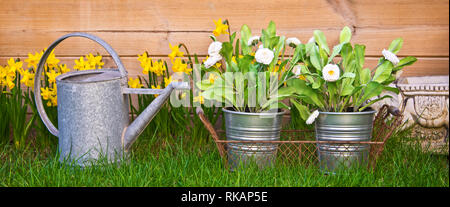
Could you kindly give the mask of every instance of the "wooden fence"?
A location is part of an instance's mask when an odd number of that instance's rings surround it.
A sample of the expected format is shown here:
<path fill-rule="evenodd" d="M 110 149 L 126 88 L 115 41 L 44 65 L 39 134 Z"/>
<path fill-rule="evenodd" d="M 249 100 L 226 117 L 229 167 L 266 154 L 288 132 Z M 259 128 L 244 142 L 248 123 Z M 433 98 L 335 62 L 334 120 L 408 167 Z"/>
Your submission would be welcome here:
<path fill-rule="evenodd" d="M 329 45 L 337 44 L 339 33 L 343 26 L 349 26 L 353 32 L 353 43 L 366 44 L 367 67 L 373 67 L 380 56 L 382 49 L 387 48 L 391 40 L 397 37 L 404 37 L 404 46 L 398 56 L 415 56 L 419 59 L 415 64 L 404 71 L 403 76 L 413 76 L 449 74 L 449 0 L 285 0 L 262 1 L 250 0 L 229 0 L 225 1 L 209 0 L 180 1 L 162 0 L 142 1 L 135 0 L 119 1 L 103 0 L 83 1 L 71 0 L 64 1 L 56 0 L 37 0 L 33 1 L 17 0 L 1 0 L 0 5 L 0 64 L 4 65 L 10 56 L 25 59 L 30 52 L 35 52 L 46 48 L 58 37 L 71 32 L 87 32 L 98 36 L 108 42 L 118 52 L 132 77 L 142 73 L 136 56 L 147 50 L 152 57 L 166 59 L 170 51 L 169 44 L 185 43 L 192 52 L 205 57 L 210 40 L 209 36 L 215 27 L 213 21 L 220 18 L 229 20 L 232 31 L 238 31 L 242 24 L 248 24 L 254 33 L 260 34 L 261 29 L 266 27 L 270 20 L 274 20 L 277 25 L 278 33 L 290 37 L 296 37 L 305 43 L 311 37 L 314 29 L 321 29 L 328 38 Z M 56 55 L 72 67 L 73 60 L 90 52 L 106 55 L 106 51 L 88 40 L 74 38 L 62 43 L 55 51 Z M 107 65 L 113 65 L 110 59 L 106 57 Z M 218 40 L 225 40 L 226 36 L 221 36 Z"/>

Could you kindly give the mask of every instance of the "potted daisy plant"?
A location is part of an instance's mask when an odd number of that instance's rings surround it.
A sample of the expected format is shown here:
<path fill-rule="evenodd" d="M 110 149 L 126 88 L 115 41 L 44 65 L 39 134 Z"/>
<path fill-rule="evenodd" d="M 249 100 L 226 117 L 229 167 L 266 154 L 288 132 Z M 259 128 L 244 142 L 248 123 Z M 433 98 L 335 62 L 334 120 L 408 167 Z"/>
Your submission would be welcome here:
<path fill-rule="evenodd" d="M 281 108 L 290 108 L 280 101 L 293 94 L 279 81 L 286 78 L 290 64 L 288 59 L 284 59 L 285 45 L 290 45 L 294 46 L 299 43 L 298 39 L 291 39 L 287 41 L 285 37 L 276 34 L 275 23 L 271 21 L 266 29 L 261 30 L 261 35 L 252 35 L 251 29 L 247 25 L 243 25 L 239 32 L 231 34 L 227 20 L 220 21 L 215 22 L 216 28 L 211 36 L 212 41 L 208 49 L 208 56 L 203 63 L 194 68 L 194 81 L 200 91 L 194 100 L 205 105 L 212 104 L 219 104 L 224 114 L 227 140 L 248 141 L 279 141 L 281 128 L 281 120 L 285 111 Z M 237 143 L 228 145 L 228 158 L 232 168 L 241 162 L 245 163 L 254 157 L 259 167 L 273 163 L 273 159 L 277 148 L 277 144 L 247 144 Z M 228 41 L 219 41 L 218 36 L 222 34 L 228 34 Z M 195 78 L 199 76 L 204 78 Z"/>
<path fill-rule="evenodd" d="M 403 68 L 414 63 L 417 59 L 411 56 L 400 59 L 396 56 L 404 41 L 400 38 L 393 40 L 389 47 L 381 52 L 382 56 L 375 67 L 371 69 L 364 67 L 365 59 L 365 46 L 358 44 L 352 45 L 350 41 L 352 32 L 347 26 L 340 33 L 339 43 L 330 51 L 324 34 L 319 30 L 314 30 L 314 35 L 307 44 L 299 44 L 296 49 L 291 62 L 295 64 L 293 73 L 288 73 L 287 80 L 288 89 L 293 92 L 290 102 L 298 110 L 301 117 L 308 124 L 315 123 L 316 140 L 321 141 L 370 141 L 371 138 L 375 111 L 370 106 L 380 100 L 393 97 L 388 95 L 380 96 L 384 90 L 400 93 L 397 88 L 388 86 L 397 78 Z M 321 169 L 332 171 L 341 167 L 348 167 L 354 164 L 366 164 L 369 149 L 369 145 L 343 144 L 330 144 L 318 144 L 318 155 Z M 340 54 L 340 58 L 335 57 Z"/>

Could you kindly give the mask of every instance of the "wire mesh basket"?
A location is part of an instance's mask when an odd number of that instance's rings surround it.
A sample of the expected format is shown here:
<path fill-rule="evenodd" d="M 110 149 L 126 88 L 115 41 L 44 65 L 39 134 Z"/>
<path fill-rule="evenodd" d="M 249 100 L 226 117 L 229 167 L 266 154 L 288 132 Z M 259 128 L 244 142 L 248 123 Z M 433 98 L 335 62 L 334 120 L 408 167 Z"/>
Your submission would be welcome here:
<path fill-rule="evenodd" d="M 402 117 L 398 109 L 387 105 L 383 105 L 375 116 L 372 139 L 369 141 L 316 141 L 314 130 L 282 130 L 279 141 L 245 141 L 227 140 L 225 136 L 225 131 L 220 129 L 215 129 L 206 117 L 201 109 L 197 110 L 197 114 L 214 140 L 221 157 L 225 160 L 226 164 L 232 169 L 241 164 L 256 163 L 258 167 L 263 167 L 273 165 L 291 165 L 316 166 L 332 168 L 341 167 L 348 167 L 356 164 L 363 164 L 364 167 L 371 168 L 375 167 L 376 161 L 383 151 L 386 142 L 401 123 Z M 333 149 L 326 152 L 319 150 L 325 146 L 328 149 Z M 323 153 L 327 153 L 326 159 L 323 159 Z"/>

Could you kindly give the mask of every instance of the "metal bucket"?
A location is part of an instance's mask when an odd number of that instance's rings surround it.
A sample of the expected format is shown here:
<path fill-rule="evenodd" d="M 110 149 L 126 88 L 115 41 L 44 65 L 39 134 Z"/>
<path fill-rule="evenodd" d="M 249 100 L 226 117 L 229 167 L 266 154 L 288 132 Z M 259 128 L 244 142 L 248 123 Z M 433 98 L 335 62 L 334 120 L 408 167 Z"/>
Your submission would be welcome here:
<path fill-rule="evenodd" d="M 227 144 L 228 158 L 228 162 L 232 170 L 241 164 L 246 165 L 252 163 L 256 163 L 257 166 L 261 168 L 274 164 L 275 161 L 278 144 L 268 143 L 256 143 L 259 141 L 278 141 L 280 138 L 281 125 L 282 121 L 282 117 L 285 111 L 281 111 L 273 113 L 266 112 L 262 113 L 252 113 L 231 111 L 223 108 L 225 119 L 226 134 L 227 140 L 236 141 L 254 141 L 255 143 L 229 143 Z"/>
<path fill-rule="evenodd" d="M 320 112 L 318 117 L 315 122 L 316 134 L 316 141 L 370 141 L 372 134 L 374 113 L 377 112 L 371 109 L 363 112 Z M 319 163 L 321 169 L 327 172 L 334 172 L 338 169 L 347 169 L 351 167 L 364 166 L 368 165 L 369 148 L 370 148 L 369 144 L 359 144 L 331 143 L 329 144 L 317 143 Z"/>

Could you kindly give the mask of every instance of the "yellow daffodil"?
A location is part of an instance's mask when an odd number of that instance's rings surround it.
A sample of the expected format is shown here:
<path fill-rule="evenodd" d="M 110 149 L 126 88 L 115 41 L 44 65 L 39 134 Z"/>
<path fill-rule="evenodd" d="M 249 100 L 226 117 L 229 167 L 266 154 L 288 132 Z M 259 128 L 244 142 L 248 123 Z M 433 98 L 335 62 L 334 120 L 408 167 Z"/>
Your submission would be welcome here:
<path fill-rule="evenodd" d="M 171 76 L 168 78 L 164 77 L 164 82 L 166 88 L 172 81 L 172 76 Z"/>
<path fill-rule="evenodd" d="M 147 75 L 151 71 L 151 67 L 152 67 L 151 63 L 147 63 L 149 64 L 146 64 L 142 66 L 142 63 L 141 65 L 143 69 L 142 73 Z"/>
<path fill-rule="evenodd" d="M 186 92 L 183 92 L 182 94 L 181 92 L 180 99 L 184 99 L 186 96 Z"/>
<path fill-rule="evenodd" d="M 80 59 L 79 60 L 75 60 L 75 64 L 74 69 L 77 70 L 89 70 L 94 68 L 90 68 L 90 66 L 87 61 L 84 60 L 84 57 L 80 57 Z"/>
<path fill-rule="evenodd" d="M 51 90 L 47 87 L 45 88 L 41 88 L 41 95 L 44 100 L 48 100 L 51 96 L 52 94 Z"/>
<path fill-rule="evenodd" d="M 192 71 L 192 69 L 188 69 L 186 63 L 182 63 L 182 60 L 180 59 L 176 59 L 175 62 L 172 62 L 173 66 L 172 64 L 172 70 L 175 72 L 186 72 L 184 73 L 189 74 L 190 71 Z"/>
<path fill-rule="evenodd" d="M 177 45 L 173 46 L 169 43 L 169 46 L 172 52 L 167 56 L 169 57 L 172 62 L 174 58 L 177 57 L 183 57 L 184 53 L 180 51 L 179 52 L 179 47 Z"/>
<path fill-rule="evenodd" d="M 24 61 L 28 63 L 27 67 L 29 68 L 32 67 L 35 69 L 37 69 L 37 66 L 43 54 L 43 51 L 39 52 L 41 53 L 35 52 L 35 53 L 33 56 L 30 52 L 28 55 L 28 58 L 24 60 Z"/>
<path fill-rule="evenodd" d="M 7 71 L 5 67 L 1 66 L 0 67 L 0 86 L 2 86 L 6 85 L 6 81 Z"/>
<path fill-rule="evenodd" d="M 33 89 L 34 83 L 34 78 L 35 74 L 33 73 L 31 73 L 27 70 L 23 70 L 23 72 L 21 74 L 22 78 L 20 82 L 24 84 L 28 87 Z"/>
<path fill-rule="evenodd" d="M 16 77 L 14 76 L 7 76 L 6 79 L 6 84 L 10 90 L 14 88 L 15 86 L 15 85 L 14 81 Z"/>
<path fill-rule="evenodd" d="M 59 67 L 60 74 L 61 72 L 63 74 L 69 72 L 70 71 L 69 67 L 68 69 L 66 64 L 60 64 Z"/>
<path fill-rule="evenodd" d="M 90 68 L 95 69 L 101 69 L 104 64 L 104 62 L 102 62 L 102 56 L 100 55 L 95 56 L 90 53 L 86 56 L 87 60 L 87 61 L 90 66 Z"/>
<path fill-rule="evenodd" d="M 228 34 L 227 29 L 228 31 L 228 25 L 224 24 L 223 23 L 221 19 L 220 19 L 216 21 L 213 20 L 216 27 L 213 31 L 214 36 L 218 37 L 219 36 L 222 34 Z"/>
<path fill-rule="evenodd" d="M 128 82 L 129 87 L 132 88 L 142 88 L 143 86 L 143 84 L 141 84 L 139 78 L 133 79 L 134 78 L 130 78 Z"/>
<path fill-rule="evenodd" d="M 20 71 L 22 69 L 23 63 L 20 61 L 16 61 L 12 58 L 11 57 L 8 61 L 8 65 L 7 67 L 9 68 L 8 73 L 9 76 L 12 76 L 13 73 L 15 76 L 16 71 Z"/>
<path fill-rule="evenodd" d="M 148 53 L 146 52 L 145 51 L 142 55 L 138 55 L 138 60 L 140 63 L 141 67 L 145 69 L 146 67 L 149 68 L 151 63 L 152 59 L 148 57 Z M 148 72 L 148 70 L 146 71 L 147 73 L 143 73 L 145 74 L 148 74 Z"/>
<path fill-rule="evenodd" d="M 55 83 L 56 81 L 56 77 L 60 75 L 61 73 L 58 72 L 58 73 L 54 70 L 50 70 L 47 74 L 48 80 L 50 84 Z"/>
<path fill-rule="evenodd" d="M 95 56 L 90 53 L 84 57 L 86 57 L 86 61 L 83 56 L 79 58 L 81 59 L 75 60 L 75 64 L 74 69 L 79 70 L 84 70 L 101 69 L 104 64 L 104 62 L 102 62 L 102 56 L 100 55 Z"/>
<path fill-rule="evenodd" d="M 151 85 L 151 88 L 154 89 L 161 89 L 161 87 L 162 86 L 158 85 L 156 87 L 153 85 Z M 156 94 L 155 93 L 154 97 L 158 97 L 160 95 Z"/>
<path fill-rule="evenodd" d="M 47 66 L 50 68 L 55 68 L 57 67 L 59 62 L 60 62 L 60 60 L 56 58 L 54 52 L 53 54 L 53 50 L 48 57 L 46 61 Z"/>
<path fill-rule="evenodd" d="M 200 104 L 204 104 L 204 98 L 205 97 L 201 96 L 201 94 L 193 98 L 193 102 L 199 102 Z"/>
<path fill-rule="evenodd" d="M 212 73 L 208 76 L 210 77 L 208 78 L 210 83 L 213 84 L 216 78 L 217 80 L 218 76 Z"/>
<path fill-rule="evenodd" d="M 166 67 L 163 61 L 154 61 L 152 65 L 154 66 L 150 67 L 150 71 L 154 73 L 158 76 L 162 76 L 166 70 Z"/>

